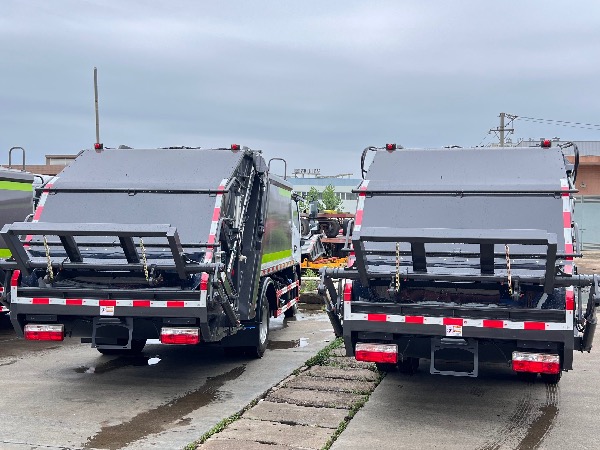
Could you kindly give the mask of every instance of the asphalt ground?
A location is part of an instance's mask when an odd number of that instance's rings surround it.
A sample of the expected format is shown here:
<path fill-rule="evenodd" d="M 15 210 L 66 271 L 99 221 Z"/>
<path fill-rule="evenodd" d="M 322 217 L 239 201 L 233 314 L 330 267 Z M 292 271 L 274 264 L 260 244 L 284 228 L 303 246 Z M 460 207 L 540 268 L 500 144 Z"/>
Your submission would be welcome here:
<path fill-rule="evenodd" d="M 262 360 L 226 356 L 221 348 L 176 346 L 148 344 L 140 357 L 103 356 L 86 344 L 68 339 L 61 343 L 31 342 L 17 339 L 5 319 L 0 328 L 0 374 L 2 394 L 0 400 L 0 450 L 85 448 L 178 449 L 195 440 L 224 418 L 232 415 L 286 377 L 334 338 L 329 322 L 323 313 L 307 311 L 299 313 L 296 320 L 278 318 L 271 321 L 271 343 Z"/>

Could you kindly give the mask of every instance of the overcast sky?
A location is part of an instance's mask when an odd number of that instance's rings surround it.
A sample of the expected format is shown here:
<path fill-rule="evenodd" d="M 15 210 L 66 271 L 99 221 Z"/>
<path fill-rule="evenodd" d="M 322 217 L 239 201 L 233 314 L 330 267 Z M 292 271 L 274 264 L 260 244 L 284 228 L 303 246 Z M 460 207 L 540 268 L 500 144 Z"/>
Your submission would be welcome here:
<path fill-rule="evenodd" d="M 500 111 L 528 117 L 600 124 L 600 2 L 594 1 L 348 1 L 126 1 L 0 0 L 0 161 L 5 163 L 9 146 L 25 146 L 29 163 L 42 163 L 45 153 L 75 153 L 94 144 L 93 66 L 99 69 L 101 139 L 107 147 L 125 144 L 139 148 L 179 145 L 210 147 L 239 143 L 264 150 L 267 157 L 284 156 L 292 168 L 320 168 L 324 174 L 351 172 L 358 176 L 361 149 L 394 141 L 412 147 L 490 144 L 498 139 L 486 131 L 498 125 Z M 516 120 L 516 138 L 560 137 L 564 139 L 600 140 L 600 131 L 544 125 Z"/>

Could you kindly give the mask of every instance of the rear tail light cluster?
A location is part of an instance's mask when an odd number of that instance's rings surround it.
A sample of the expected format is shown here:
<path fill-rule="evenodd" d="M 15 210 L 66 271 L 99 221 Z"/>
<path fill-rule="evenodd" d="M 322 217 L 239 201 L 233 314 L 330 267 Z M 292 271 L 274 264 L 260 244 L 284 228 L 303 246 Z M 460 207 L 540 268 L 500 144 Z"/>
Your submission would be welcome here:
<path fill-rule="evenodd" d="M 552 374 L 558 374 L 560 371 L 560 360 L 559 355 L 551 354 L 530 353 L 520 352 L 513 352 L 512 357 L 512 367 L 514 371 L 519 372 L 541 373 Z"/>
<path fill-rule="evenodd" d="M 172 344 L 189 345 L 198 344 L 200 340 L 199 328 L 181 328 L 163 327 L 161 330 L 160 341 L 164 344 Z"/>
<path fill-rule="evenodd" d="M 29 340 L 50 341 L 64 341 L 64 325 L 62 324 L 48 325 L 50 324 L 26 324 L 24 328 L 24 335 L 25 339 Z"/>
<path fill-rule="evenodd" d="M 357 343 L 355 349 L 355 356 L 356 360 L 361 361 L 380 363 L 389 363 L 394 364 L 398 362 L 398 353 L 396 344 L 386 344 L 364 343 Z"/>

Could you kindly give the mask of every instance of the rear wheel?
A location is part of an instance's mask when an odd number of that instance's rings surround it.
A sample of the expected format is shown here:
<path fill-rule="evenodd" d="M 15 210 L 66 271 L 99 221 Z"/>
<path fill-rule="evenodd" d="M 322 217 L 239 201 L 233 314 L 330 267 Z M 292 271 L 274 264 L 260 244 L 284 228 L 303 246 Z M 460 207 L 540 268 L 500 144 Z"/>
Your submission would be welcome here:
<path fill-rule="evenodd" d="M 376 368 L 377 366 L 378 371 L 387 373 L 388 372 L 394 372 L 398 370 L 398 366 L 397 364 L 385 363 L 376 363 Z"/>
<path fill-rule="evenodd" d="M 402 361 L 398 363 L 398 368 L 401 373 L 410 374 L 410 375 L 414 374 L 418 371 L 419 363 L 419 358 L 413 357 L 406 357 Z"/>
<path fill-rule="evenodd" d="M 115 349 L 101 348 L 97 348 L 98 352 L 104 355 L 133 355 L 141 353 L 146 344 L 146 339 L 133 339 L 131 343 L 131 349 Z"/>
<path fill-rule="evenodd" d="M 562 373 L 563 372 L 560 372 L 556 374 L 544 374 L 546 373 L 541 374 L 541 378 L 544 383 L 549 384 L 556 384 L 560 381 Z"/>
<path fill-rule="evenodd" d="M 522 372 L 517 372 L 517 377 L 522 381 L 530 383 L 535 382 L 537 378 L 538 373 Z"/>
<path fill-rule="evenodd" d="M 268 344 L 269 336 L 270 309 L 267 294 L 268 289 L 273 282 L 268 279 L 263 284 L 259 301 L 258 308 L 260 308 L 257 315 L 258 319 L 258 332 L 256 338 L 256 344 L 253 346 L 248 348 L 250 355 L 259 358 L 263 356 Z"/>

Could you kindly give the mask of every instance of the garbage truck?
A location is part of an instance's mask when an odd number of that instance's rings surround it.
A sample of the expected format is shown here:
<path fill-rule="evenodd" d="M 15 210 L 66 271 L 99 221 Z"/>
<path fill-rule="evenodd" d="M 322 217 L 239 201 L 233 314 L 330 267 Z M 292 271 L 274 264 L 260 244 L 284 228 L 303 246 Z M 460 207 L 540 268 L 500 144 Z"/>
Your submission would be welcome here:
<path fill-rule="evenodd" d="M 573 351 L 590 351 L 596 326 L 596 315 L 600 294 L 597 275 L 578 275 L 573 259 L 582 256 L 578 228 L 573 219 L 577 156 L 573 165 L 564 157 L 563 150 L 545 139 L 535 148 L 467 148 L 407 149 L 395 144 L 365 149 L 361 157 L 362 183 L 355 189 L 358 199 L 348 267 L 321 269 L 320 290 L 336 334 L 343 337 L 347 355 L 362 361 L 376 362 L 383 370 L 416 371 L 421 360 L 428 360 L 430 374 L 477 377 L 481 362 L 505 363 L 523 378 L 534 379 L 539 373 L 546 382 L 557 383 L 563 372 L 573 369 Z M 365 162 L 371 155 L 373 160 L 367 170 Z"/>
<path fill-rule="evenodd" d="M 11 321 L 18 335 L 29 340 L 63 340 L 67 337 L 79 338 L 104 354 L 123 354 L 140 352 L 148 339 L 159 339 L 164 344 L 218 344 L 260 357 L 267 347 L 270 317 L 295 314 L 300 288 L 299 214 L 292 186 L 285 179 L 272 174 L 261 152 L 236 145 L 220 149 L 178 148 L 144 149 L 106 149 L 101 145 L 83 152 L 53 180 L 44 187 L 32 222 L 15 222 L 4 226 L 0 234 L 11 253 L 0 265 L 8 275 L 10 287 L 7 297 Z"/>
<path fill-rule="evenodd" d="M 34 175 L 24 171 L 25 151 L 20 147 L 12 147 L 9 152 L 9 163 L 8 167 L 4 167 L 0 166 L 0 227 L 12 222 L 25 220 L 33 211 L 33 189 Z M 0 267 L 0 314 L 6 313 L 8 310 L 5 298 L 6 294 L 5 289 L 7 285 L 7 273 Z M 18 149 L 23 150 L 23 170 L 19 170 L 12 168 L 12 151 Z M 2 237 L 0 235 L 0 258 L 9 258 L 11 254 Z"/>

